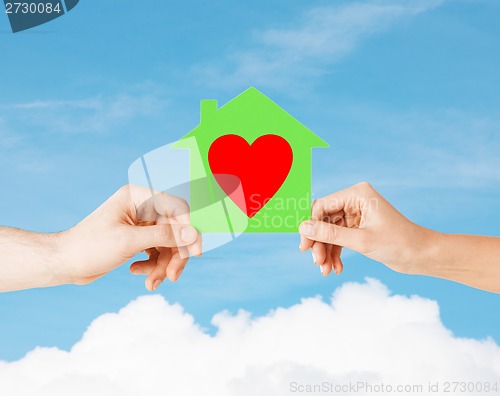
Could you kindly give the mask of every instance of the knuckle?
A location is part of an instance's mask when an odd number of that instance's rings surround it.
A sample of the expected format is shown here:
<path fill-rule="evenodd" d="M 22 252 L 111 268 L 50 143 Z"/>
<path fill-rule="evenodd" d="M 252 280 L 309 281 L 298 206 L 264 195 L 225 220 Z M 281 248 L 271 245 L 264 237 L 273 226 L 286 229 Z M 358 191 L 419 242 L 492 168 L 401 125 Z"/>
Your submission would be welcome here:
<path fill-rule="evenodd" d="M 129 186 L 130 185 L 124 185 L 116 190 L 111 197 L 110 200 L 116 200 L 114 201 L 125 202 L 128 198 L 130 193 Z"/>
<path fill-rule="evenodd" d="M 364 181 L 359 183 L 354 187 L 356 187 L 363 191 L 367 191 L 372 189 L 372 187 L 369 182 Z"/>
<path fill-rule="evenodd" d="M 337 234 L 336 228 L 332 225 L 328 225 L 328 240 L 333 243 L 336 240 Z"/>
<path fill-rule="evenodd" d="M 311 211 L 313 214 L 317 213 L 320 209 L 320 202 L 319 204 L 318 199 L 315 199 L 312 203 L 311 207 Z"/>
<path fill-rule="evenodd" d="M 325 206 L 324 199 L 319 198 L 321 199 L 315 199 L 312 204 L 311 208 L 311 212 L 314 219 L 319 220 L 323 220 L 322 217 L 324 217 L 325 211 Z"/>
<path fill-rule="evenodd" d="M 325 223 L 321 223 L 320 228 L 321 232 L 321 239 L 326 242 L 331 243 L 335 242 L 336 236 L 336 230 L 334 226 L 330 224 Z"/>
<path fill-rule="evenodd" d="M 132 186 L 133 185 L 127 184 L 121 187 L 117 190 L 117 194 L 122 195 L 122 196 L 126 194 L 128 195 L 130 193 Z"/>
<path fill-rule="evenodd" d="M 183 198 L 180 198 L 179 196 L 178 201 L 179 199 L 179 204 L 187 207 L 188 205 L 189 207 L 187 200 Z"/>
<path fill-rule="evenodd" d="M 189 204 L 186 199 L 182 198 L 178 198 L 179 201 L 178 201 L 180 208 L 184 211 L 182 212 L 188 213 L 189 211 Z"/>

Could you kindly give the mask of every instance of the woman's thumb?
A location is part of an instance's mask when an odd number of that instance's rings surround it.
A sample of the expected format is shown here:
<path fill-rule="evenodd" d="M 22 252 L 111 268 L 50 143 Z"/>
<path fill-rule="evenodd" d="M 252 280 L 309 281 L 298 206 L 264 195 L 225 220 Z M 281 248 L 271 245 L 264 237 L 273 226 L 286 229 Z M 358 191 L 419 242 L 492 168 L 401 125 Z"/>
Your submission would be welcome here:
<path fill-rule="evenodd" d="M 352 228 L 344 227 L 324 222 L 311 220 L 302 223 L 299 228 L 299 233 L 306 238 L 312 240 L 345 247 L 363 253 L 366 249 L 366 230 L 357 228 Z"/>

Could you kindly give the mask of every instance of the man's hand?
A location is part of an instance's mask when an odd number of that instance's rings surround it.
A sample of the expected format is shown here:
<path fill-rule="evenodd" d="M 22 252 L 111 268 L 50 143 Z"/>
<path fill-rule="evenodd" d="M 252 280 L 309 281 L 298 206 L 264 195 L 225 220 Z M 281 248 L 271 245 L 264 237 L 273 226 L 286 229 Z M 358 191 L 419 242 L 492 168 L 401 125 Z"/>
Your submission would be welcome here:
<path fill-rule="evenodd" d="M 200 256 L 202 252 L 201 237 L 193 227 L 189 225 L 189 205 L 183 200 L 164 193 L 155 192 L 153 197 L 150 189 L 129 185 L 119 190 L 99 208 L 75 227 L 62 234 L 60 239 L 61 253 L 61 261 L 58 271 L 62 279 L 71 279 L 71 283 L 82 284 L 90 283 L 126 262 L 139 252 L 145 251 L 149 256 L 148 260 L 134 262 L 130 268 L 132 273 L 138 275 L 148 275 L 145 286 L 151 291 L 156 289 L 166 277 L 172 281 L 177 281 L 186 265 L 190 255 Z"/>
<path fill-rule="evenodd" d="M 173 281 L 177 280 L 185 267 L 190 255 L 200 256 L 202 252 L 201 237 L 190 224 L 189 207 L 184 200 L 162 193 L 152 192 L 148 189 L 135 186 L 125 186 L 119 190 L 95 211 L 80 223 L 68 231 L 54 234 L 42 234 L 4 227 L 0 227 L 0 253 L 3 265 L 0 262 L 0 291 L 9 291 L 66 284 L 87 284 L 103 276 L 126 262 L 139 252 L 145 251 L 150 259 L 133 263 L 130 269 L 132 273 L 147 275 L 146 286 L 149 290 L 155 290 L 166 277 Z"/>

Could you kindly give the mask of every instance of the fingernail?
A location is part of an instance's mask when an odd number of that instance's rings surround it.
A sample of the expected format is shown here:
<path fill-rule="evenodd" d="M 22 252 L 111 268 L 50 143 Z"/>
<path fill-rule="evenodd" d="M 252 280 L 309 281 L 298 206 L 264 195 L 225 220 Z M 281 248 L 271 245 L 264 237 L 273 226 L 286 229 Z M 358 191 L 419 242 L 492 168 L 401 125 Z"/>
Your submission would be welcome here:
<path fill-rule="evenodd" d="M 157 279 L 153 284 L 153 291 L 154 291 L 159 287 L 162 282 L 160 279 Z"/>
<path fill-rule="evenodd" d="M 180 235 L 183 242 L 193 242 L 196 240 L 197 236 L 197 230 L 190 226 L 182 227 Z"/>
<path fill-rule="evenodd" d="M 324 273 L 324 266 L 322 265 L 320 265 L 320 269 L 322 276 Z"/>
<path fill-rule="evenodd" d="M 312 256 L 314 264 L 316 265 L 317 261 L 317 258 L 315 254 L 313 253 L 312 252 Z"/>
<path fill-rule="evenodd" d="M 301 250 L 301 244 L 299 244 L 299 250 Z"/>
<path fill-rule="evenodd" d="M 315 229 L 313 225 L 311 224 L 302 224 L 300 227 L 300 233 L 307 236 L 314 236 L 315 232 Z"/>

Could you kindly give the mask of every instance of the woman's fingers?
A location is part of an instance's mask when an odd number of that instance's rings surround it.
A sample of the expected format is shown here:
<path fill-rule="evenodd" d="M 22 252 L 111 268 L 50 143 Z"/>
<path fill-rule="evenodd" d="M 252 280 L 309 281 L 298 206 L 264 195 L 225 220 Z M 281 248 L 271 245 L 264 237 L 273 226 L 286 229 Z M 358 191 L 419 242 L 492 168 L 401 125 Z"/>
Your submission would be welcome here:
<path fill-rule="evenodd" d="M 322 221 L 324 215 L 341 211 L 345 208 L 347 203 L 348 203 L 351 192 L 347 190 L 344 190 L 337 193 L 332 194 L 328 196 L 318 199 L 313 202 L 312 209 L 312 219 L 315 220 Z"/>
<path fill-rule="evenodd" d="M 324 214 L 328 214 L 341 211 L 347 208 L 348 211 L 355 210 L 360 211 L 360 202 L 363 202 L 372 197 L 378 195 L 372 187 L 367 182 L 362 182 L 341 191 L 334 193 L 322 198 L 315 200 L 312 206 L 312 219 L 320 221 L 322 220 L 321 216 Z"/>
<path fill-rule="evenodd" d="M 314 242 L 311 248 L 312 253 L 313 263 L 316 265 L 321 265 L 325 262 L 327 253 L 326 250 L 326 246 L 324 243 L 318 242 Z"/>
<path fill-rule="evenodd" d="M 322 213 L 319 220 L 324 221 L 328 223 L 340 225 L 343 224 L 345 214 L 343 210 L 332 213 Z M 309 249 L 313 246 L 314 241 L 311 240 L 300 234 L 300 241 L 299 250 L 303 252 L 307 251 Z M 314 216 L 313 219 L 314 221 Z"/>
<path fill-rule="evenodd" d="M 331 252 L 332 248 L 332 245 L 326 245 L 326 257 L 324 262 L 320 267 L 321 273 L 323 276 L 327 276 L 331 273 L 332 269 L 333 261 Z"/>
<path fill-rule="evenodd" d="M 300 238 L 299 250 L 302 252 L 304 252 L 311 248 L 315 242 L 309 239 L 308 239 L 301 235 Z"/>
<path fill-rule="evenodd" d="M 342 247 L 337 245 L 330 245 L 332 246 L 331 250 L 332 264 L 334 273 L 338 275 L 342 272 L 343 268 L 343 264 L 341 258 Z"/>
<path fill-rule="evenodd" d="M 365 252 L 369 250 L 372 242 L 372 235 L 367 230 L 360 228 L 353 228 L 343 227 L 333 224 L 318 221 L 306 221 L 301 224 L 299 228 L 300 234 L 311 240 L 322 242 L 333 245 L 337 245 L 349 248 L 364 254 Z"/>

